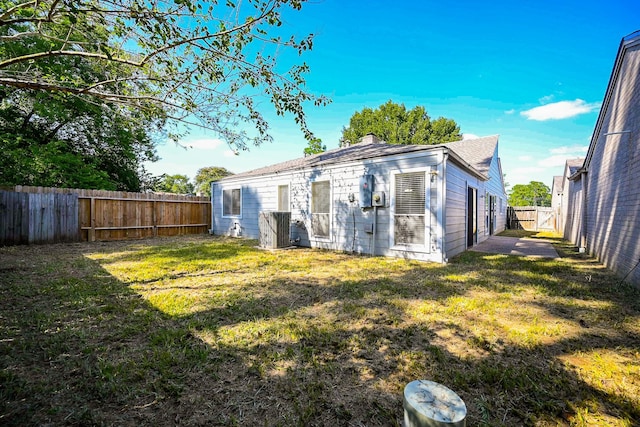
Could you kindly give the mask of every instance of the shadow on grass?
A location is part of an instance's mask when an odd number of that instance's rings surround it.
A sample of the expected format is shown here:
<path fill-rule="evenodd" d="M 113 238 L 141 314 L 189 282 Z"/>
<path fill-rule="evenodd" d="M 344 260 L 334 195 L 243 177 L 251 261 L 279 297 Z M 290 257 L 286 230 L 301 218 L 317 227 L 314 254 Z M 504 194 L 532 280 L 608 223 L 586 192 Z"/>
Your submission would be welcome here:
<path fill-rule="evenodd" d="M 465 253 L 446 266 L 305 250 L 264 254 L 243 243 L 204 239 L 118 244 L 1 248 L 0 268 L 3 272 L 0 308 L 2 339 L 0 343 L 0 422 L 4 425 L 161 425 L 378 426 L 401 425 L 403 385 L 420 377 L 443 383 L 459 393 L 469 408 L 468 425 L 575 425 L 586 412 L 630 426 L 640 419 L 639 402 L 631 393 L 640 383 L 626 391 L 601 387 L 562 358 L 606 350 L 625 358 L 638 353 L 638 290 L 619 287 L 612 276 L 595 265 L 476 253 Z M 170 315 L 159 306 L 190 288 L 203 292 L 181 311 Z M 162 265 L 148 277 L 136 276 L 147 256 Z M 84 255 L 97 250 L 106 256 L 94 261 Z M 610 319 L 618 314 L 624 319 L 611 329 Z M 134 263 L 130 270 L 117 270 L 117 264 Z M 217 267 L 226 272 L 211 275 Z"/>

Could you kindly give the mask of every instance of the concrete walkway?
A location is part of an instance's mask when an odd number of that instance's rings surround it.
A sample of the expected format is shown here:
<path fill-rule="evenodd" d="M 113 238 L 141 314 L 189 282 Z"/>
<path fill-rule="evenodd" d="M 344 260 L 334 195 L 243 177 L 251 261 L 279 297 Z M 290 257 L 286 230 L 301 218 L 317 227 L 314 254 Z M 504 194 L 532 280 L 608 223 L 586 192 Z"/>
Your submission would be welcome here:
<path fill-rule="evenodd" d="M 479 252 L 501 254 L 525 256 L 551 258 L 559 258 L 558 254 L 553 246 L 548 241 L 541 239 L 509 237 L 497 236 L 490 236 L 488 239 L 468 250 Z"/>

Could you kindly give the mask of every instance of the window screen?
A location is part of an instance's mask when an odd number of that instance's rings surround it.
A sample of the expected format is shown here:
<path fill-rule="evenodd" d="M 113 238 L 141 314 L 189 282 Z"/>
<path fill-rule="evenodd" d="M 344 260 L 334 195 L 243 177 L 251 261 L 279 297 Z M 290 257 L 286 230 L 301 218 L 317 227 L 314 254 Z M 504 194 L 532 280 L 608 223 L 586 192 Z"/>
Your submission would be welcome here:
<path fill-rule="evenodd" d="M 425 172 L 413 173 L 399 174 L 395 176 L 395 202 L 394 225 L 394 236 L 395 244 L 408 244 L 425 245 L 425 215 L 426 205 Z"/>
<path fill-rule="evenodd" d="M 223 190 L 223 216 L 239 216 L 241 213 L 241 190 L 239 188 L 235 189 Z"/>
<path fill-rule="evenodd" d="M 285 212 L 290 212 L 289 195 L 289 185 L 279 185 L 278 188 L 278 211 Z"/>
<path fill-rule="evenodd" d="M 330 196 L 330 182 L 327 181 L 312 182 L 311 218 L 312 222 L 312 230 L 315 236 L 325 237 L 329 237 L 330 233 L 330 209 L 331 205 Z"/>

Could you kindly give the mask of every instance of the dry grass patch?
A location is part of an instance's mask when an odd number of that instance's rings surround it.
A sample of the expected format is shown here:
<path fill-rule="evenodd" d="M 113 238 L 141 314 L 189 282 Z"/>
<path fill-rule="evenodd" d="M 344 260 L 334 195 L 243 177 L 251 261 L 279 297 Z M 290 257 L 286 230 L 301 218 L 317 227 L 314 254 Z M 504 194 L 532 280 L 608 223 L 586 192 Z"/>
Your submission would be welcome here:
<path fill-rule="evenodd" d="M 630 426 L 640 423 L 639 339 L 640 323 L 640 291 L 624 285 L 599 265 L 559 240 L 555 245 L 564 257 L 558 261 L 466 252 L 446 266 L 395 259 L 363 257 L 315 250 L 261 251 L 250 241 L 203 236 L 109 243 L 0 248 L 0 425 L 119 425 L 384 426 L 401 425 L 403 385 L 419 377 L 443 383 L 458 392 L 469 407 L 468 425 L 524 426 L 591 425 Z"/>

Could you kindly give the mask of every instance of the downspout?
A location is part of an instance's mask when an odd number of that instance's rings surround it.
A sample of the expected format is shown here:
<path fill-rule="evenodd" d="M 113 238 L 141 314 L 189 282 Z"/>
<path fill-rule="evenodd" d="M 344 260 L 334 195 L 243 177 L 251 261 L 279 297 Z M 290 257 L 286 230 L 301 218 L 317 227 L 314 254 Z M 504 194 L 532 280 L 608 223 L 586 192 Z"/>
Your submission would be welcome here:
<path fill-rule="evenodd" d="M 377 226 L 377 214 L 378 206 L 374 206 L 374 210 L 373 229 L 373 236 L 372 251 L 371 255 L 375 257 L 376 246 Z"/>
<path fill-rule="evenodd" d="M 214 182 L 210 182 L 210 191 L 211 195 L 210 197 L 211 217 L 211 228 L 209 229 L 209 233 L 210 235 L 214 235 L 214 217 L 215 219 L 214 212 Z"/>
<path fill-rule="evenodd" d="M 441 203 L 442 219 L 441 230 L 442 234 L 441 241 L 441 245 L 442 263 L 445 264 L 449 261 L 446 252 L 446 194 L 447 172 L 448 150 L 444 149 L 443 151 L 442 172 L 443 170 L 442 183 L 442 193 L 439 200 L 443 201 Z"/>

